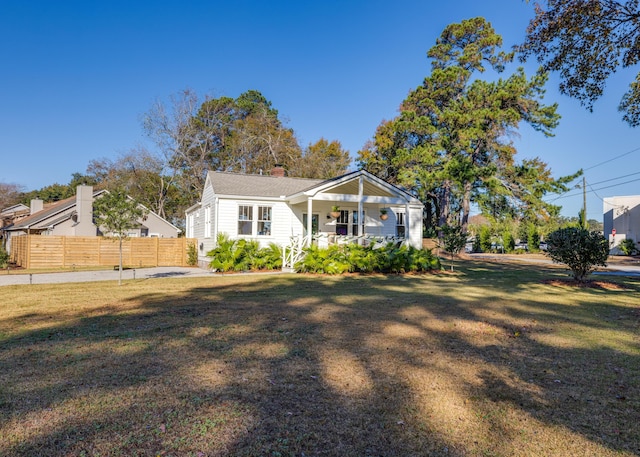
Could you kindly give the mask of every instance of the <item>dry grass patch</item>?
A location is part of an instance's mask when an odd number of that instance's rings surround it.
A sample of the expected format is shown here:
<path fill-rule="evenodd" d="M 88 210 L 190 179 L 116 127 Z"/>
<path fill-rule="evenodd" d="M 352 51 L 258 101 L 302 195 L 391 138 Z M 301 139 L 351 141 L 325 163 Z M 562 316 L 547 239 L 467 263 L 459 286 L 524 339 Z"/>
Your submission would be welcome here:
<path fill-rule="evenodd" d="M 632 279 L 617 280 L 618 289 L 557 287 L 562 277 L 557 269 L 469 262 L 457 265 L 455 275 L 314 277 L 291 275 L 139 280 L 118 288 L 104 284 L 16 286 L 1 288 L 0 327 L 0 456 L 221 456 L 408 455 L 489 456 L 576 455 L 631 456 L 640 454 L 640 283 Z"/>

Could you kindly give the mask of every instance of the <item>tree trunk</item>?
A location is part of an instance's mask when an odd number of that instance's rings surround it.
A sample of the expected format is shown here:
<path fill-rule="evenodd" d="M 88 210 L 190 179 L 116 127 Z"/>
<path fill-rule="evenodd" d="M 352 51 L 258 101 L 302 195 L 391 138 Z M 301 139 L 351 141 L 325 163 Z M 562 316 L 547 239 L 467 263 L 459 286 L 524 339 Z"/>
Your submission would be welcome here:
<path fill-rule="evenodd" d="M 122 255 L 122 236 L 120 236 L 119 239 L 119 272 L 118 285 L 120 286 L 122 283 L 122 272 L 123 268 Z"/>
<path fill-rule="evenodd" d="M 464 183 L 463 191 L 462 212 L 462 216 L 461 225 L 463 232 L 467 232 L 468 221 L 470 212 L 470 203 L 472 187 L 472 184 L 469 180 Z"/>
<path fill-rule="evenodd" d="M 452 183 L 448 180 L 443 181 L 441 191 L 439 197 L 439 202 L 440 214 L 438 222 L 440 228 L 448 224 L 450 214 L 451 184 Z"/>

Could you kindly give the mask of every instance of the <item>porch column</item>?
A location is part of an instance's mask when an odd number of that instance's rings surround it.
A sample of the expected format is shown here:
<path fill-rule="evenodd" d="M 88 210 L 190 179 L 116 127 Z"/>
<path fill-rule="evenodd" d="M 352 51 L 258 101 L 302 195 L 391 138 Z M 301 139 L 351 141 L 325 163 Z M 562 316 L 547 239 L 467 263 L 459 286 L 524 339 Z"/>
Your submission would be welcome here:
<path fill-rule="evenodd" d="M 313 215 L 312 210 L 313 206 L 311 197 L 308 197 L 307 204 L 307 225 L 306 229 L 307 231 L 307 238 L 305 241 L 305 245 L 309 247 L 312 243 L 312 226 Z"/>
<path fill-rule="evenodd" d="M 358 222 L 358 243 L 363 245 L 363 241 L 361 238 L 363 234 L 364 223 L 363 212 L 363 198 L 364 178 L 362 175 L 359 177 L 358 202 L 357 216 Z"/>
<path fill-rule="evenodd" d="M 410 225 L 411 219 L 410 206 L 408 200 L 405 205 L 405 240 L 406 240 L 410 243 Z"/>

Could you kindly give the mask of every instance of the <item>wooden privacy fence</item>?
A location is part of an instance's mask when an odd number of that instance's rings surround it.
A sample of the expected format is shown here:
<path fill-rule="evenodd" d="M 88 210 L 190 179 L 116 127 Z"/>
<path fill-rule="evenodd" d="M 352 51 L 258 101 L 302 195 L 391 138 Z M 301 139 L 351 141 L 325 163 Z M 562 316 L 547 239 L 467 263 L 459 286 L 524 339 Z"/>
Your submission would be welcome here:
<path fill-rule="evenodd" d="M 119 264 L 119 243 L 117 238 L 33 235 L 22 235 L 11 238 L 10 260 L 20 266 L 26 268 L 51 268 L 89 266 L 115 266 Z M 196 244 L 196 239 L 178 238 L 157 238 L 129 238 L 122 241 L 123 265 L 130 267 L 169 266 L 187 266 L 187 251 L 189 244 Z"/>

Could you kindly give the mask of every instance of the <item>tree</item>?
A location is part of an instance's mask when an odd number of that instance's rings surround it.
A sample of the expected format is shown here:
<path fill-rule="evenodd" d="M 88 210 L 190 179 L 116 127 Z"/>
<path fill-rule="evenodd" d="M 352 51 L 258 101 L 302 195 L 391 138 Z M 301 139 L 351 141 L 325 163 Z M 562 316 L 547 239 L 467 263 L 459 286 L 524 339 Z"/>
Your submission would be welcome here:
<path fill-rule="evenodd" d="M 556 71 L 560 73 L 560 91 L 578 100 L 591 111 L 594 102 L 603 94 L 607 79 L 620 67 L 634 67 L 640 60 L 640 8 L 638 0 L 615 1 L 611 0 L 547 0 L 544 5 L 536 4 L 534 17 L 528 24 L 526 41 L 516 49 L 521 52 L 521 60 L 525 60 L 531 56 L 536 56 L 544 71 Z M 639 72 L 620 102 L 619 109 L 623 113 L 623 119 L 632 126 L 640 126 L 640 74 Z"/>
<path fill-rule="evenodd" d="M 67 184 L 54 183 L 43 188 L 25 193 L 22 196 L 22 203 L 28 204 L 30 200 L 37 198 L 41 199 L 46 202 L 54 202 L 74 196 L 76 189 Z"/>
<path fill-rule="evenodd" d="M 23 190 L 23 186 L 13 183 L 4 183 L 0 182 L 0 210 L 4 209 L 19 203 L 21 199 L 21 197 Z"/>
<path fill-rule="evenodd" d="M 547 254 L 554 262 L 566 264 L 572 272 L 574 279 L 581 282 L 598 266 L 606 266 L 606 261 L 609 254 L 609 244 L 603 235 L 598 232 L 590 231 L 577 227 L 570 227 L 557 230 L 549 234 L 547 238 Z"/>
<path fill-rule="evenodd" d="M 555 105 L 542 105 L 546 76 L 540 73 L 528 79 L 521 68 L 507 78 L 489 82 L 478 79 L 478 75 L 489 69 L 501 74 L 514 55 L 500 51 L 502 39 L 484 18 L 475 18 L 447 26 L 428 54 L 432 61 L 432 72 L 402 103 L 399 116 L 391 121 L 384 121 L 377 130 L 375 140 L 359 153 L 359 165 L 375 174 L 386 166 L 390 168 L 387 174 L 391 181 L 410 189 L 427 207 L 427 224 L 436 222 L 439 227 L 458 222 L 466 230 L 472 202 L 482 198 L 489 199 L 493 196 L 505 196 L 504 203 L 522 202 L 525 197 L 531 201 L 541 202 L 540 194 L 556 188 L 566 189 L 559 183 L 531 191 L 519 181 L 518 167 L 536 168 L 539 175 L 547 171 L 543 162 L 517 164 L 514 158 L 516 150 L 509 138 L 523 121 L 549 137 L 559 120 Z"/>
<path fill-rule="evenodd" d="M 176 181 L 162 158 L 143 147 L 139 147 L 121 155 L 115 160 L 104 158 L 90 161 L 87 170 L 88 175 L 103 189 L 112 190 L 123 189 L 130 196 L 157 214 L 178 226 L 183 225 L 184 209 L 193 204 L 193 200 L 186 198 L 189 194 L 178 188 Z"/>
<path fill-rule="evenodd" d="M 118 189 L 113 191 L 105 193 L 94 201 L 94 214 L 97 224 L 102 232 L 111 234 L 117 238 L 119 242 L 119 277 L 118 284 L 121 285 L 122 281 L 122 241 L 127 238 L 129 231 L 135 228 L 139 225 L 139 220 L 144 218 L 146 214 L 146 209 L 133 199 L 129 197 L 123 189 Z"/>
<path fill-rule="evenodd" d="M 305 149 L 301 159 L 293 167 L 290 171 L 291 175 L 306 178 L 310 178 L 327 179 L 341 175 L 347 172 L 351 161 L 348 151 L 343 149 L 340 142 L 336 140 L 330 142 L 323 137 L 315 143 L 311 144 Z"/>
<path fill-rule="evenodd" d="M 450 226 L 448 225 L 441 228 L 443 246 L 445 250 L 450 253 L 452 263 L 451 266 L 451 271 L 453 271 L 453 257 L 463 250 L 466 244 L 468 234 L 459 226 Z"/>

